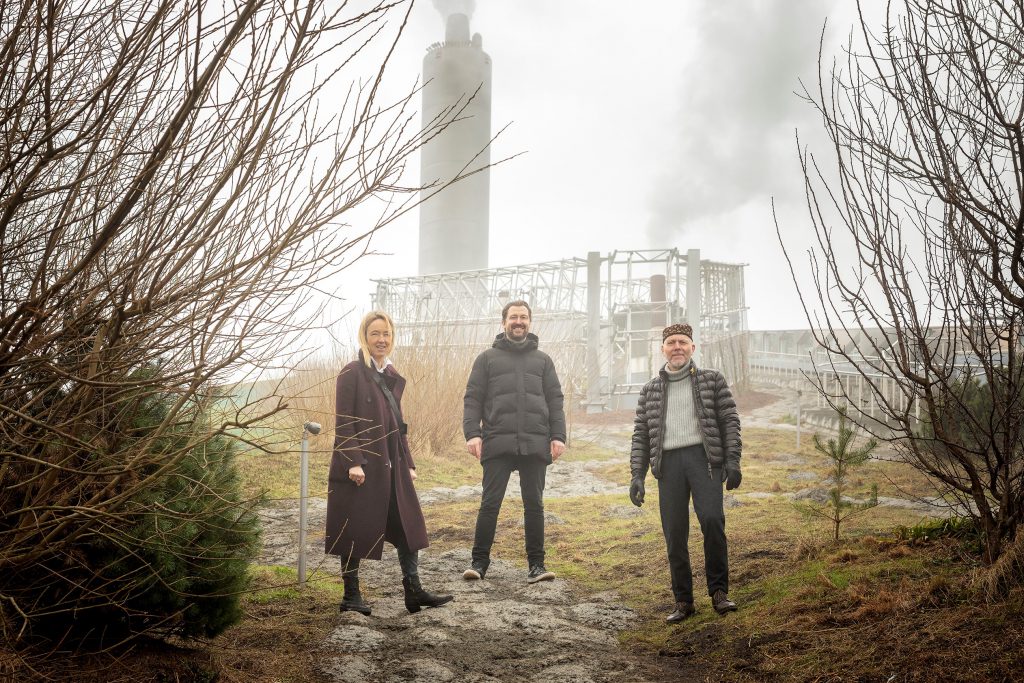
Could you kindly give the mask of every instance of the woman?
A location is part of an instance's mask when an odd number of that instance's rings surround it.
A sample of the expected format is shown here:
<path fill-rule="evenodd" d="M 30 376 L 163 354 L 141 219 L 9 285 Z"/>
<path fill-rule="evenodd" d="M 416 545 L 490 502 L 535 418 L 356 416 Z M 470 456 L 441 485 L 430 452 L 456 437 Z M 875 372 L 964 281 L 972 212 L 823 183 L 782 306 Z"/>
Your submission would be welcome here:
<path fill-rule="evenodd" d="M 363 559 L 380 560 L 384 540 L 396 546 L 403 577 L 404 599 L 409 612 L 417 612 L 423 607 L 437 607 L 452 600 L 454 596 L 433 594 L 422 589 L 418 575 L 418 550 L 428 546 L 425 524 L 413 483 L 416 473 L 401 415 L 401 399 L 406 381 L 397 372 L 388 357 L 394 345 L 394 327 L 389 315 L 375 310 L 364 317 L 359 327 L 359 359 L 345 366 L 337 379 L 336 400 L 336 435 L 329 476 L 326 530 L 326 552 L 341 557 L 344 594 L 340 609 L 370 615 L 371 609 L 361 596 L 358 579 L 359 562 Z"/>

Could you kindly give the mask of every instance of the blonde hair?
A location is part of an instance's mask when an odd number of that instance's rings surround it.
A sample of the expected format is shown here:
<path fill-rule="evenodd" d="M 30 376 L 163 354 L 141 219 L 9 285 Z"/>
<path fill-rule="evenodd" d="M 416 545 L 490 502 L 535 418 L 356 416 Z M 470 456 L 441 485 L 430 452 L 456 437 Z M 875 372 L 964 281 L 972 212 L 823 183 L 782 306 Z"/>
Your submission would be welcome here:
<path fill-rule="evenodd" d="M 368 329 L 371 324 L 377 320 L 384 320 L 387 324 L 391 339 L 391 344 L 389 353 L 395 349 L 395 327 L 393 321 L 387 313 L 379 310 L 375 310 L 366 314 L 359 325 L 358 332 L 358 341 L 363 357 L 363 361 L 367 367 L 371 367 L 372 359 L 368 343 Z"/>

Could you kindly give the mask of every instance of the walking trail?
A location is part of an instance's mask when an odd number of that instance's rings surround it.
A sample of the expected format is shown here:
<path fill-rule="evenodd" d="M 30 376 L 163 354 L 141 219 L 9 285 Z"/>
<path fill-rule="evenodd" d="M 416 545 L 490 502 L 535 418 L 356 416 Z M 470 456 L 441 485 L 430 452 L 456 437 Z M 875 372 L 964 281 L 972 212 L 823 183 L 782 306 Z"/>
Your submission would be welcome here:
<path fill-rule="evenodd" d="M 364 562 L 360 569 L 361 583 L 373 588 L 373 614 L 339 613 L 336 626 L 321 645 L 320 667 L 325 680 L 340 683 L 368 681 L 520 681 L 582 683 L 665 681 L 666 665 L 655 658 L 639 658 L 619 648 L 617 634 L 636 623 L 637 617 L 614 589 L 589 594 L 561 579 L 527 585 L 524 567 L 494 558 L 484 581 L 464 581 L 460 575 L 470 562 L 469 548 L 434 554 L 429 548 L 420 554 L 420 573 L 426 589 L 456 595 L 453 603 L 409 615 L 403 604 L 399 565 L 393 548 L 386 544 L 382 562 Z M 548 470 L 545 499 L 619 493 L 624 501 L 607 512 L 613 516 L 639 514 L 629 503 L 627 487 L 607 482 L 592 471 L 618 461 L 627 469 L 630 424 L 623 422 L 596 432 L 590 438 L 617 454 L 616 459 L 591 462 L 558 462 Z M 263 510 L 264 542 L 260 563 L 295 566 L 297 554 L 298 507 L 293 503 Z M 322 533 L 326 514 L 326 499 L 309 500 L 307 566 L 331 572 L 339 571 L 337 558 L 324 558 Z M 480 498 L 480 485 L 420 491 L 423 507 L 459 500 Z M 743 417 L 745 424 L 772 424 L 784 401 L 750 410 Z M 780 495 L 753 491 L 737 495 L 726 494 L 726 507 L 743 505 L 743 499 Z M 808 472 L 808 491 L 828 490 L 813 472 Z M 514 473 L 505 497 L 519 496 L 518 482 Z M 917 503 L 894 498 L 882 503 L 907 507 Z M 549 525 L 562 522 L 546 512 Z"/>
<path fill-rule="evenodd" d="M 372 681 L 544 681 L 573 683 L 663 680 L 663 674 L 651 663 L 625 652 L 618 646 L 617 633 L 635 623 L 636 616 L 613 590 L 588 595 L 562 579 L 527 585 L 523 564 L 492 559 L 485 581 L 466 581 L 460 577 L 470 562 L 469 548 L 435 554 L 429 549 L 420 552 L 420 574 L 427 589 L 456 595 L 454 601 L 442 607 L 409 614 L 404 606 L 399 567 L 394 549 L 387 544 L 380 562 L 364 562 L 360 568 L 361 583 L 374 588 L 371 617 L 349 612 L 339 614 L 336 627 L 321 645 L 321 670 L 325 680 L 341 683 Z M 628 489 L 595 476 L 591 469 L 609 465 L 605 462 L 558 462 L 548 470 L 544 499 L 618 493 L 627 501 Z M 264 544 L 260 563 L 296 566 L 298 515 L 296 506 L 280 506 L 263 510 Z M 307 549 L 308 566 L 333 572 L 338 570 L 338 558 L 324 558 L 322 534 L 326 512 L 326 500 L 314 498 L 308 504 L 310 539 Z M 480 485 L 420 492 L 422 506 L 480 497 Z M 625 468 L 628 455 L 628 437 L 619 432 L 602 438 L 602 445 L 614 448 Z M 519 485 L 514 472 L 505 497 L 518 496 Z M 631 514 L 633 507 L 615 506 L 620 514 Z M 561 522 L 547 512 L 548 524 Z"/>

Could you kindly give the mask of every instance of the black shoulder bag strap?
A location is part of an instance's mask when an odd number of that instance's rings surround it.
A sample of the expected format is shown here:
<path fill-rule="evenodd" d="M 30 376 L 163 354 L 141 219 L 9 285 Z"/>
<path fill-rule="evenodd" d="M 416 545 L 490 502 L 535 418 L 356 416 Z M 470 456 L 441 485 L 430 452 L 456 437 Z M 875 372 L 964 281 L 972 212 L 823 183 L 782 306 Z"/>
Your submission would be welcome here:
<path fill-rule="evenodd" d="M 375 369 L 371 367 L 370 371 L 375 381 L 384 394 L 387 400 L 399 426 L 399 433 L 403 435 L 407 433 L 407 426 L 403 419 L 401 412 L 396 400 L 383 378 L 383 373 L 379 372 Z"/>

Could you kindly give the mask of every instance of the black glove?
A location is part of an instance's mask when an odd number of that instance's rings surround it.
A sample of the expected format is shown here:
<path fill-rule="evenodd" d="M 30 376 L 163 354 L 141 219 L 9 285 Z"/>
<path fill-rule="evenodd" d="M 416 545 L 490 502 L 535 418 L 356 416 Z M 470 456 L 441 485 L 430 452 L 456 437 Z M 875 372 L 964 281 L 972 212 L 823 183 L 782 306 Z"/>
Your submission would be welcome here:
<path fill-rule="evenodd" d="M 643 505 L 645 494 L 645 488 L 643 478 L 637 477 L 633 477 L 629 491 L 629 496 L 631 501 L 635 506 L 639 507 Z"/>
<path fill-rule="evenodd" d="M 726 482 L 726 490 L 732 490 L 737 488 L 740 486 L 742 479 L 742 472 L 737 468 L 726 468 L 724 472 L 724 479 Z"/>

